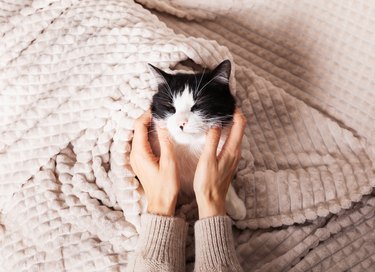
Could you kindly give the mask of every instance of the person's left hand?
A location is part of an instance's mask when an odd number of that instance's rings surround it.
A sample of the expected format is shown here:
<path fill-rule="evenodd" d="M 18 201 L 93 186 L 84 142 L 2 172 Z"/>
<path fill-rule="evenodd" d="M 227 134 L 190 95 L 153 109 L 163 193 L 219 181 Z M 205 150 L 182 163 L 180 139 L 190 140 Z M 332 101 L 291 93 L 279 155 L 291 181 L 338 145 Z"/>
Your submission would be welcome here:
<path fill-rule="evenodd" d="M 175 209 L 178 194 L 180 187 L 180 182 L 178 178 L 177 165 L 174 152 L 173 145 L 169 137 L 168 131 L 164 128 L 156 127 L 160 145 L 160 157 L 156 157 L 153 153 L 148 138 L 148 129 L 152 117 L 150 109 L 136 120 L 134 135 L 132 143 L 132 149 L 130 155 L 130 163 L 134 171 L 141 183 L 145 192 L 146 198 L 148 202 L 147 211 L 153 214 L 168 216 L 173 216 Z"/>

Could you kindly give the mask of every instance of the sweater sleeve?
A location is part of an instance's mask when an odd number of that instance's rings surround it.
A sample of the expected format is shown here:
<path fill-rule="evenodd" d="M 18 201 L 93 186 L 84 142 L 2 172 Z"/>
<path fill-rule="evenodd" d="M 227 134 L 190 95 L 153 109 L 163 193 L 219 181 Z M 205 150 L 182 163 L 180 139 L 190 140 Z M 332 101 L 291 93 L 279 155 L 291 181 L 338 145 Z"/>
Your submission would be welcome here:
<path fill-rule="evenodd" d="M 187 231 L 187 223 L 181 218 L 161 216 L 147 214 L 141 215 L 141 230 L 138 242 L 134 255 L 129 264 L 129 271 L 141 272 L 160 271 L 185 271 L 185 247 Z"/>
<path fill-rule="evenodd" d="M 213 216 L 215 217 L 210 217 L 199 220 L 195 223 L 195 243 L 196 251 L 195 267 L 194 271 L 198 272 L 203 271 L 243 271 L 238 260 L 235 250 L 230 218 L 227 216 Z"/>

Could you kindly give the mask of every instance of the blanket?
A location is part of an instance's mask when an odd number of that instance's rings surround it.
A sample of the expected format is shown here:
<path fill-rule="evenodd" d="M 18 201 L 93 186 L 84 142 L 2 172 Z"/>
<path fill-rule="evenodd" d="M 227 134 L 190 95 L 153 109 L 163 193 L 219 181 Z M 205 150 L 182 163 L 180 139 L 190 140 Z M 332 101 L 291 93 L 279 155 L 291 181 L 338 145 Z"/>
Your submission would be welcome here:
<path fill-rule="evenodd" d="M 373 26 L 374 5 L 370 3 L 310 2 L 254 1 L 219 1 L 214 5 L 208 1 L 138 1 L 142 6 L 129 0 L 37 0 L 11 1 L 0 0 L 0 135 L 0 271 L 125 271 L 129 257 L 137 242 L 140 215 L 144 210 L 144 200 L 129 163 L 129 154 L 134 120 L 147 109 L 156 87 L 147 66 L 148 61 L 173 73 L 181 61 L 189 59 L 205 68 L 211 68 L 224 59 L 231 59 L 234 68 L 229 84 L 248 120 L 242 148 L 242 157 L 234 185 L 247 207 L 246 219 L 233 223 L 237 251 L 245 271 L 309 271 L 372 270 L 375 265 L 374 219 L 375 153 L 373 134 L 375 130 L 374 58 L 371 51 L 375 44 Z M 188 242 L 188 270 L 193 268 L 193 239 L 190 231 Z M 190 220 L 196 217 L 194 205 L 181 208 L 180 212 Z"/>

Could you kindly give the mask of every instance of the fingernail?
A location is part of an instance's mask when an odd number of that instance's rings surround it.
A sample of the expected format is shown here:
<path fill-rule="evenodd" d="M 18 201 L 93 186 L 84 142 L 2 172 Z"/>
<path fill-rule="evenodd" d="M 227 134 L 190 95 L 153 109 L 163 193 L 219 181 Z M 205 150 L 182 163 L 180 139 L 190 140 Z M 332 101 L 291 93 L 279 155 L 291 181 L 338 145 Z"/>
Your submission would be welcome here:
<path fill-rule="evenodd" d="M 212 125 L 211 128 L 212 128 L 216 129 L 221 128 L 221 124 L 220 123 L 216 123 Z"/>

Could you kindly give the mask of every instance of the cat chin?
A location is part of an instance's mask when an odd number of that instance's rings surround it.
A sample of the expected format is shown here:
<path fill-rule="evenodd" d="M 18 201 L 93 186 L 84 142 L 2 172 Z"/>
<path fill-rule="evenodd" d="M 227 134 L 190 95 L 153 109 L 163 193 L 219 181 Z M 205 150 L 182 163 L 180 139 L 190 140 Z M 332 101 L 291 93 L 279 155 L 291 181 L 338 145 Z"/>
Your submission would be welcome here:
<path fill-rule="evenodd" d="M 203 141 L 204 143 L 205 135 L 206 134 L 200 134 L 176 133 L 170 133 L 174 141 L 179 144 L 184 145 L 193 145 L 200 141 Z"/>

